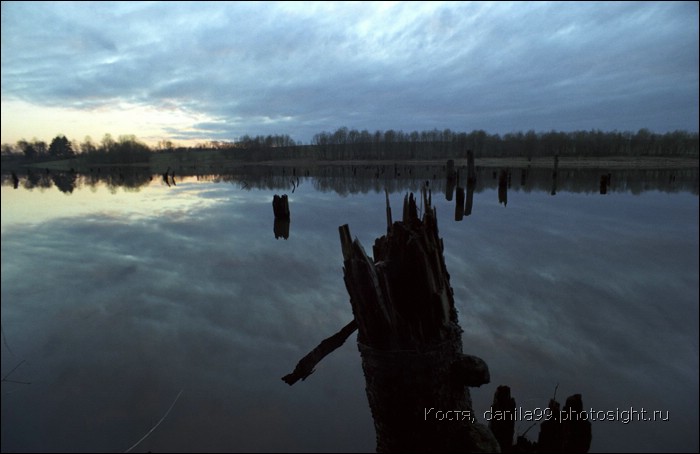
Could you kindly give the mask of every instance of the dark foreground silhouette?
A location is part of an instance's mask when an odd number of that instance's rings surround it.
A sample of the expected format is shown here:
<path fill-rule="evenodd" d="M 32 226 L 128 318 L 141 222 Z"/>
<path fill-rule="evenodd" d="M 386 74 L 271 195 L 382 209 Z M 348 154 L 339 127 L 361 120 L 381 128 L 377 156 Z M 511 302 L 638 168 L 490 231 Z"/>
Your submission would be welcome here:
<path fill-rule="evenodd" d="M 413 194 L 405 196 L 402 221 L 393 222 L 387 195 L 387 234 L 377 239 L 373 247 L 374 258 L 368 257 L 358 239 L 352 240 L 348 225 L 339 227 L 344 263 L 344 278 L 354 317 L 340 332 L 326 339 L 299 362 L 294 371 L 282 378 L 290 385 L 309 376 L 318 362 L 341 345 L 357 327 L 357 341 L 366 382 L 366 393 L 374 422 L 378 452 L 551 452 L 588 452 L 591 438 L 590 423 L 582 418 L 554 419 L 540 426 L 540 438 L 532 444 L 522 436 L 513 444 L 515 403 L 507 386 L 498 387 L 492 409 L 511 416 L 491 421 L 488 428 L 476 421 L 468 387 L 478 387 L 491 381 L 487 364 L 479 357 L 462 353 L 461 333 L 443 254 L 443 243 L 438 234 L 437 219 L 429 191 L 424 189 L 422 195 L 423 215 L 420 219 Z M 574 395 L 567 399 L 565 410 L 577 415 L 583 413 L 581 395 Z M 552 398 L 550 408 L 559 415 L 559 404 Z"/>

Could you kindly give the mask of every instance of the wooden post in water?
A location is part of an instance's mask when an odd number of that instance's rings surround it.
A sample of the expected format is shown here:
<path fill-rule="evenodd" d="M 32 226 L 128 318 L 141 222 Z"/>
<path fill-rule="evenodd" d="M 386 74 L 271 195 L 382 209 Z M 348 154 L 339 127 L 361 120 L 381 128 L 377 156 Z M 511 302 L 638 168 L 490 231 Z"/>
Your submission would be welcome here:
<path fill-rule="evenodd" d="M 497 389 L 494 395 L 493 402 L 491 408 L 492 416 L 488 426 L 498 441 L 502 452 L 507 452 L 512 451 L 513 443 L 513 438 L 515 431 L 515 426 L 516 402 L 511 396 L 510 387 L 501 384 Z"/>
<path fill-rule="evenodd" d="M 277 219 L 290 219 L 290 213 L 288 201 L 288 196 L 285 194 L 281 196 L 275 194 L 272 202 L 274 217 Z"/>
<path fill-rule="evenodd" d="M 452 201 L 454 190 L 457 183 L 458 176 L 458 172 L 455 168 L 454 160 L 451 159 L 446 162 L 446 178 L 445 195 L 447 201 Z"/>
<path fill-rule="evenodd" d="M 375 426 L 378 452 L 497 452 L 500 448 L 492 433 L 484 426 L 475 422 L 468 386 L 479 386 L 490 381 L 488 366 L 480 358 L 463 354 L 461 333 L 443 254 L 443 244 L 438 234 L 436 213 L 429 194 L 423 191 L 424 214 L 420 220 L 413 194 L 404 198 L 403 219 L 388 226 L 388 233 L 375 241 L 372 258 L 368 257 L 359 241 L 351 239 L 348 224 L 339 227 L 344 263 L 344 278 L 358 329 L 358 347 L 361 354 L 367 395 Z"/>
<path fill-rule="evenodd" d="M 473 196 L 474 192 L 475 184 L 468 184 L 467 187 L 466 193 L 465 212 L 465 216 L 467 216 L 471 215 L 473 206 Z"/>
<path fill-rule="evenodd" d="M 457 187 L 456 191 L 455 214 L 455 221 L 462 221 L 464 216 L 465 198 L 465 192 L 463 187 Z"/>
<path fill-rule="evenodd" d="M 554 158 L 554 164 L 552 176 L 552 188 L 550 194 L 552 195 L 556 195 L 557 187 L 558 169 L 559 161 L 559 157 L 557 153 Z"/>
<path fill-rule="evenodd" d="M 275 193 L 272 203 L 274 216 L 273 231 L 276 239 L 282 238 L 287 239 L 289 238 L 290 223 L 290 213 L 288 201 L 288 196 L 285 194 L 280 197 Z"/>
<path fill-rule="evenodd" d="M 488 426 L 500 444 L 501 452 L 568 453 L 587 453 L 592 439 L 591 424 L 586 413 L 583 409 L 581 394 L 575 394 L 567 398 L 564 410 L 560 410 L 561 406 L 556 400 L 556 387 L 555 396 L 550 400 L 546 410 L 524 410 L 532 412 L 528 416 L 521 407 L 517 407 L 515 399 L 511 397 L 511 392 L 508 386 L 502 385 L 497 388 L 490 411 L 492 416 Z M 531 426 L 518 436 L 514 444 L 513 440 L 515 433 L 515 422 L 534 421 Z M 539 422 L 540 430 L 537 442 L 530 442 L 524 435 Z"/>
<path fill-rule="evenodd" d="M 471 184 L 473 186 L 476 182 L 476 176 L 474 160 L 474 154 L 472 150 L 467 150 L 467 185 Z"/>

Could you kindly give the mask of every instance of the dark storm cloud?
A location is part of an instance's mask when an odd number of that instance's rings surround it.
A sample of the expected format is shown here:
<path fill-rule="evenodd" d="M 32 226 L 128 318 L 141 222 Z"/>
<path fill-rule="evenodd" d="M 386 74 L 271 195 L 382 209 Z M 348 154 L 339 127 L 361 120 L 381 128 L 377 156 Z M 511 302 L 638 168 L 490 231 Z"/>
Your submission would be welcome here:
<path fill-rule="evenodd" d="M 676 129 L 698 129 L 698 5 L 691 2 L 625 3 L 412 3 L 389 6 L 382 4 L 209 3 L 35 3 L 2 3 L 2 99 L 22 98 L 37 104 L 91 108 L 121 101 L 156 107 L 176 106 L 208 116 L 219 125 L 216 129 L 198 128 L 180 132 L 182 137 L 234 138 L 243 134 L 286 133 L 307 142 L 314 133 L 337 128 L 422 130 L 447 127 L 457 130 L 484 129 L 492 133 L 520 130 L 578 129 L 635 130 L 644 127 L 660 132 Z"/>

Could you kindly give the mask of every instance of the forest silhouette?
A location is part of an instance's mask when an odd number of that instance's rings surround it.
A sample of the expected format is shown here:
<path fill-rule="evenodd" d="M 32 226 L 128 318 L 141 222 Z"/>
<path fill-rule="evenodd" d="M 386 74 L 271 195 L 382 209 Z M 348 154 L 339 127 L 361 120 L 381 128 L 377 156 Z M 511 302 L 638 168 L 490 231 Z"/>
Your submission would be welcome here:
<path fill-rule="evenodd" d="M 207 141 L 194 146 L 183 147 L 166 140 L 159 141 L 156 146 L 150 147 L 133 135 L 121 135 L 115 140 L 109 133 L 97 144 L 88 136 L 81 142 L 68 140 L 64 135 L 57 135 L 49 145 L 40 140 L 27 141 L 23 139 L 14 144 L 3 144 L 1 148 L 3 160 L 43 161 L 77 158 L 89 163 L 130 164 L 148 162 L 154 153 L 180 155 L 213 150 L 226 158 L 253 161 L 284 159 L 329 160 L 423 160 L 466 159 L 468 150 L 472 150 L 477 158 L 489 157 L 502 158 L 533 158 L 550 156 L 573 157 L 677 157 L 690 158 L 699 156 L 698 132 L 676 131 L 659 134 L 644 128 L 636 132 L 604 131 L 597 130 L 565 132 L 518 132 L 503 134 L 490 134 L 485 131 L 456 132 L 449 129 L 407 132 L 392 130 L 370 132 L 342 127 L 333 132 L 322 132 L 315 135 L 310 144 L 299 144 L 287 135 L 243 136 L 234 141 Z"/>

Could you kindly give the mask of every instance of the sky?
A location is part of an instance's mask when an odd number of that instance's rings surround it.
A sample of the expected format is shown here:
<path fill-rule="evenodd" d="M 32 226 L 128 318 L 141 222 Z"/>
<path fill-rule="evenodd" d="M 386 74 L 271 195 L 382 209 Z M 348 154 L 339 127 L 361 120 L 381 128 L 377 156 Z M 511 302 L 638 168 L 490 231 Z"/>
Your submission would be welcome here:
<path fill-rule="evenodd" d="M 419 131 L 448 128 L 458 132 L 482 129 L 488 132 L 600 130 L 636 131 L 642 127 L 661 133 L 676 130 L 697 131 L 699 122 L 698 55 L 698 2 L 348 2 L 210 2 L 2 2 L 2 144 L 35 138 L 48 141 L 59 133 L 80 142 L 88 135 L 98 142 L 105 134 L 133 134 L 151 145 L 163 139 L 185 144 L 215 140 L 235 140 L 244 135 L 288 134 L 297 142 L 310 143 L 315 134 L 344 127 L 352 129 Z"/>

